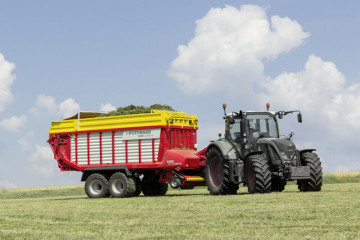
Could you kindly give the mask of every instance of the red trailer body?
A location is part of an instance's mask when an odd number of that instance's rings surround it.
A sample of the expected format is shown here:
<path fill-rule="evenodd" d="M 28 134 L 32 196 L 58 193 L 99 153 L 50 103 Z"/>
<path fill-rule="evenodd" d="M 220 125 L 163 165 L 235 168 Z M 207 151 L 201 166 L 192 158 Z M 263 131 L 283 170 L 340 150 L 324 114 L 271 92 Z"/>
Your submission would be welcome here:
<path fill-rule="evenodd" d="M 202 169 L 205 160 L 204 151 L 197 152 L 197 116 L 174 112 L 155 111 L 149 114 L 141 114 L 122 116 L 95 118 L 90 114 L 80 118 L 80 113 L 72 118 L 61 121 L 53 122 L 49 135 L 49 143 L 59 167 L 63 171 L 79 171 L 88 172 L 111 169 L 124 169 L 131 174 L 152 171 L 159 175 L 159 182 L 170 182 L 174 176 L 181 178 L 181 187 L 204 185 L 205 181 L 202 176 Z M 86 176 L 81 179 L 86 180 Z"/>

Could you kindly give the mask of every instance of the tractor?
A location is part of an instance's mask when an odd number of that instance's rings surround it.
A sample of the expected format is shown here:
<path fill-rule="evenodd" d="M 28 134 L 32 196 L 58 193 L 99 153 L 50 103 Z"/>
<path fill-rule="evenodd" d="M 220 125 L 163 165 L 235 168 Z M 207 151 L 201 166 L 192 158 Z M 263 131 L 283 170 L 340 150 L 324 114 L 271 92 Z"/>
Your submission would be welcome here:
<path fill-rule="evenodd" d="M 287 182 L 296 180 L 299 191 L 320 191 L 322 184 L 322 170 L 320 158 L 315 151 L 317 149 L 308 149 L 298 150 L 292 139 L 294 134 L 292 131 L 287 137 L 280 136 L 278 120 L 289 114 L 297 113 L 298 122 L 302 123 L 302 115 L 299 110 L 291 111 L 281 111 L 273 112 L 269 110 L 271 104 L 266 104 L 267 110 L 262 112 L 250 111 L 242 111 L 226 114 L 226 104 L 223 105 L 225 124 L 225 133 L 223 139 L 219 133 L 219 139 L 213 142 L 207 147 L 205 155 L 206 157 L 204 169 L 204 174 L 209 191 L 213 195 L 217 195 L 236 194 L 240 183 L 247 187 L 249 193 L 259 193 L 280 192 L 284 190 Z"/>

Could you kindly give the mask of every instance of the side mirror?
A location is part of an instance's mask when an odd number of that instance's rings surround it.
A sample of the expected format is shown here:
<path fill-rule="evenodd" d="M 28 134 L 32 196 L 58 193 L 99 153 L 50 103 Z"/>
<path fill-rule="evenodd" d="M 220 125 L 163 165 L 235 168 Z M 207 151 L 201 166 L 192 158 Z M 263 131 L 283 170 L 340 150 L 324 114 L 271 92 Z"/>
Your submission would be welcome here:
<path fill-rule="evenodd" d="M 301 123 L 302 123 L 302 114 L 300 113 L 299 112 L 297 116 L 298 118 L 298 122 Z"/>
<path fill-rule="evenodd" d="M 279 112 L 278 115 L 279 119 L 283 119 L 284 115 L 284 112 Z"/>
<path fill-rule="evenodd" d="M 235 122 L 235 121 L 234 117 L 228 117 L 228 123 L 230 124 L 234 124 Z"/>

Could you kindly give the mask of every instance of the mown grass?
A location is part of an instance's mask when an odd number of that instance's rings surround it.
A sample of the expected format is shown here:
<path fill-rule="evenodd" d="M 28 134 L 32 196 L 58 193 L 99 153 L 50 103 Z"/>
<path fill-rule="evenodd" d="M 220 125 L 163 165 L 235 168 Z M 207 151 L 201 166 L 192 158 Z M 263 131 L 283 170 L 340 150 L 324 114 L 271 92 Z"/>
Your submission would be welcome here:
<path fill-rule="evenodd" d="M 248 195 L 245 188 L 241 187 L 237 195 L 227 196 L 210 196 L 205 188 L 199 188 L 192 190 L 170 190 L 165 197 L 147 197 L 141 196 L 137 198 L 119 199 L 108 198 L 104 199 L 88 199 L 84 193 L 82 186 L 74 187 L 69 189 L 63 188 L 52 190 L 9 190 L 0 192 L 0 239 L 171 239 L 272 239 L 360 239 L 360 183 L 337 183 L 329 184 L 325 183 L 321 192 L 298 192 L 296 185 L 288 185 L 283 193 L 258 194 Z"/>

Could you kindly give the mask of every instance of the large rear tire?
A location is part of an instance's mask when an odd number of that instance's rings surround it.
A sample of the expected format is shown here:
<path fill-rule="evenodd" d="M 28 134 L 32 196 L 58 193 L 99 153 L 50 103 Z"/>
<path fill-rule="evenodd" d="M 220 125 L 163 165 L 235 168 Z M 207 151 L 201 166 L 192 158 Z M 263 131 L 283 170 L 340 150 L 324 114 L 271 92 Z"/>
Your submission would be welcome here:
<path fill-rule="evenodd" d="M 134 178 L 130 177 L 127 177 L 124 173 L 118 172 L 113 174 L 110 178 L 109 183 L 109 191 L 111 196 L 115 198 L 123 198 L 130 197 L 134 196 L 134 194 L 136 190 L 136 184 Z"/>
<path fill-rule="evenodd" d="M 310 166 L 310 179 L 303 180 L 299 180 L 297 181 L 298 189 L 301 191 L 319 191 L 321 190 L 322 182 L 322 170 L 320 158 L 318 156 L 315 152 L 306 152 L 302 154 L 301 155 L 301 162 L 303 166 Z"/>
<path fill-rule="evenodd" d="M 95 174 L 91 174 L 86 180 L 85 185 L 85 191 L 88 197 L 91 198 L 99 198 L 108 197 L 109 194 L 108 189 L 108 182 L 107 178 L 103 175 L 98 173 L 93 173 Z"/>
<path fill-rule="evenodd" d="M 230 182 L 229 160 L 223 158 L 222 154 L 217 148 L 213 147 L 209 149 L 206 155 L 206 160 L 204 169 L 204 173 L 207 185 L 211 195 L 219 195 L 236 194 L 238 189 L 239 189 L 239 185 Z"/>
<path fill-rule="evenodd" d="M 255 154 L 257 155 L 252 155 L 247 158 L 245 165 L 245 178 L 246 184 L 248 188 L 248 192 L 252 194 L 255 193 L 269 193 L 271 190 L 271 173 L 269 165 L 265 155 L 263 154 Z"/>

